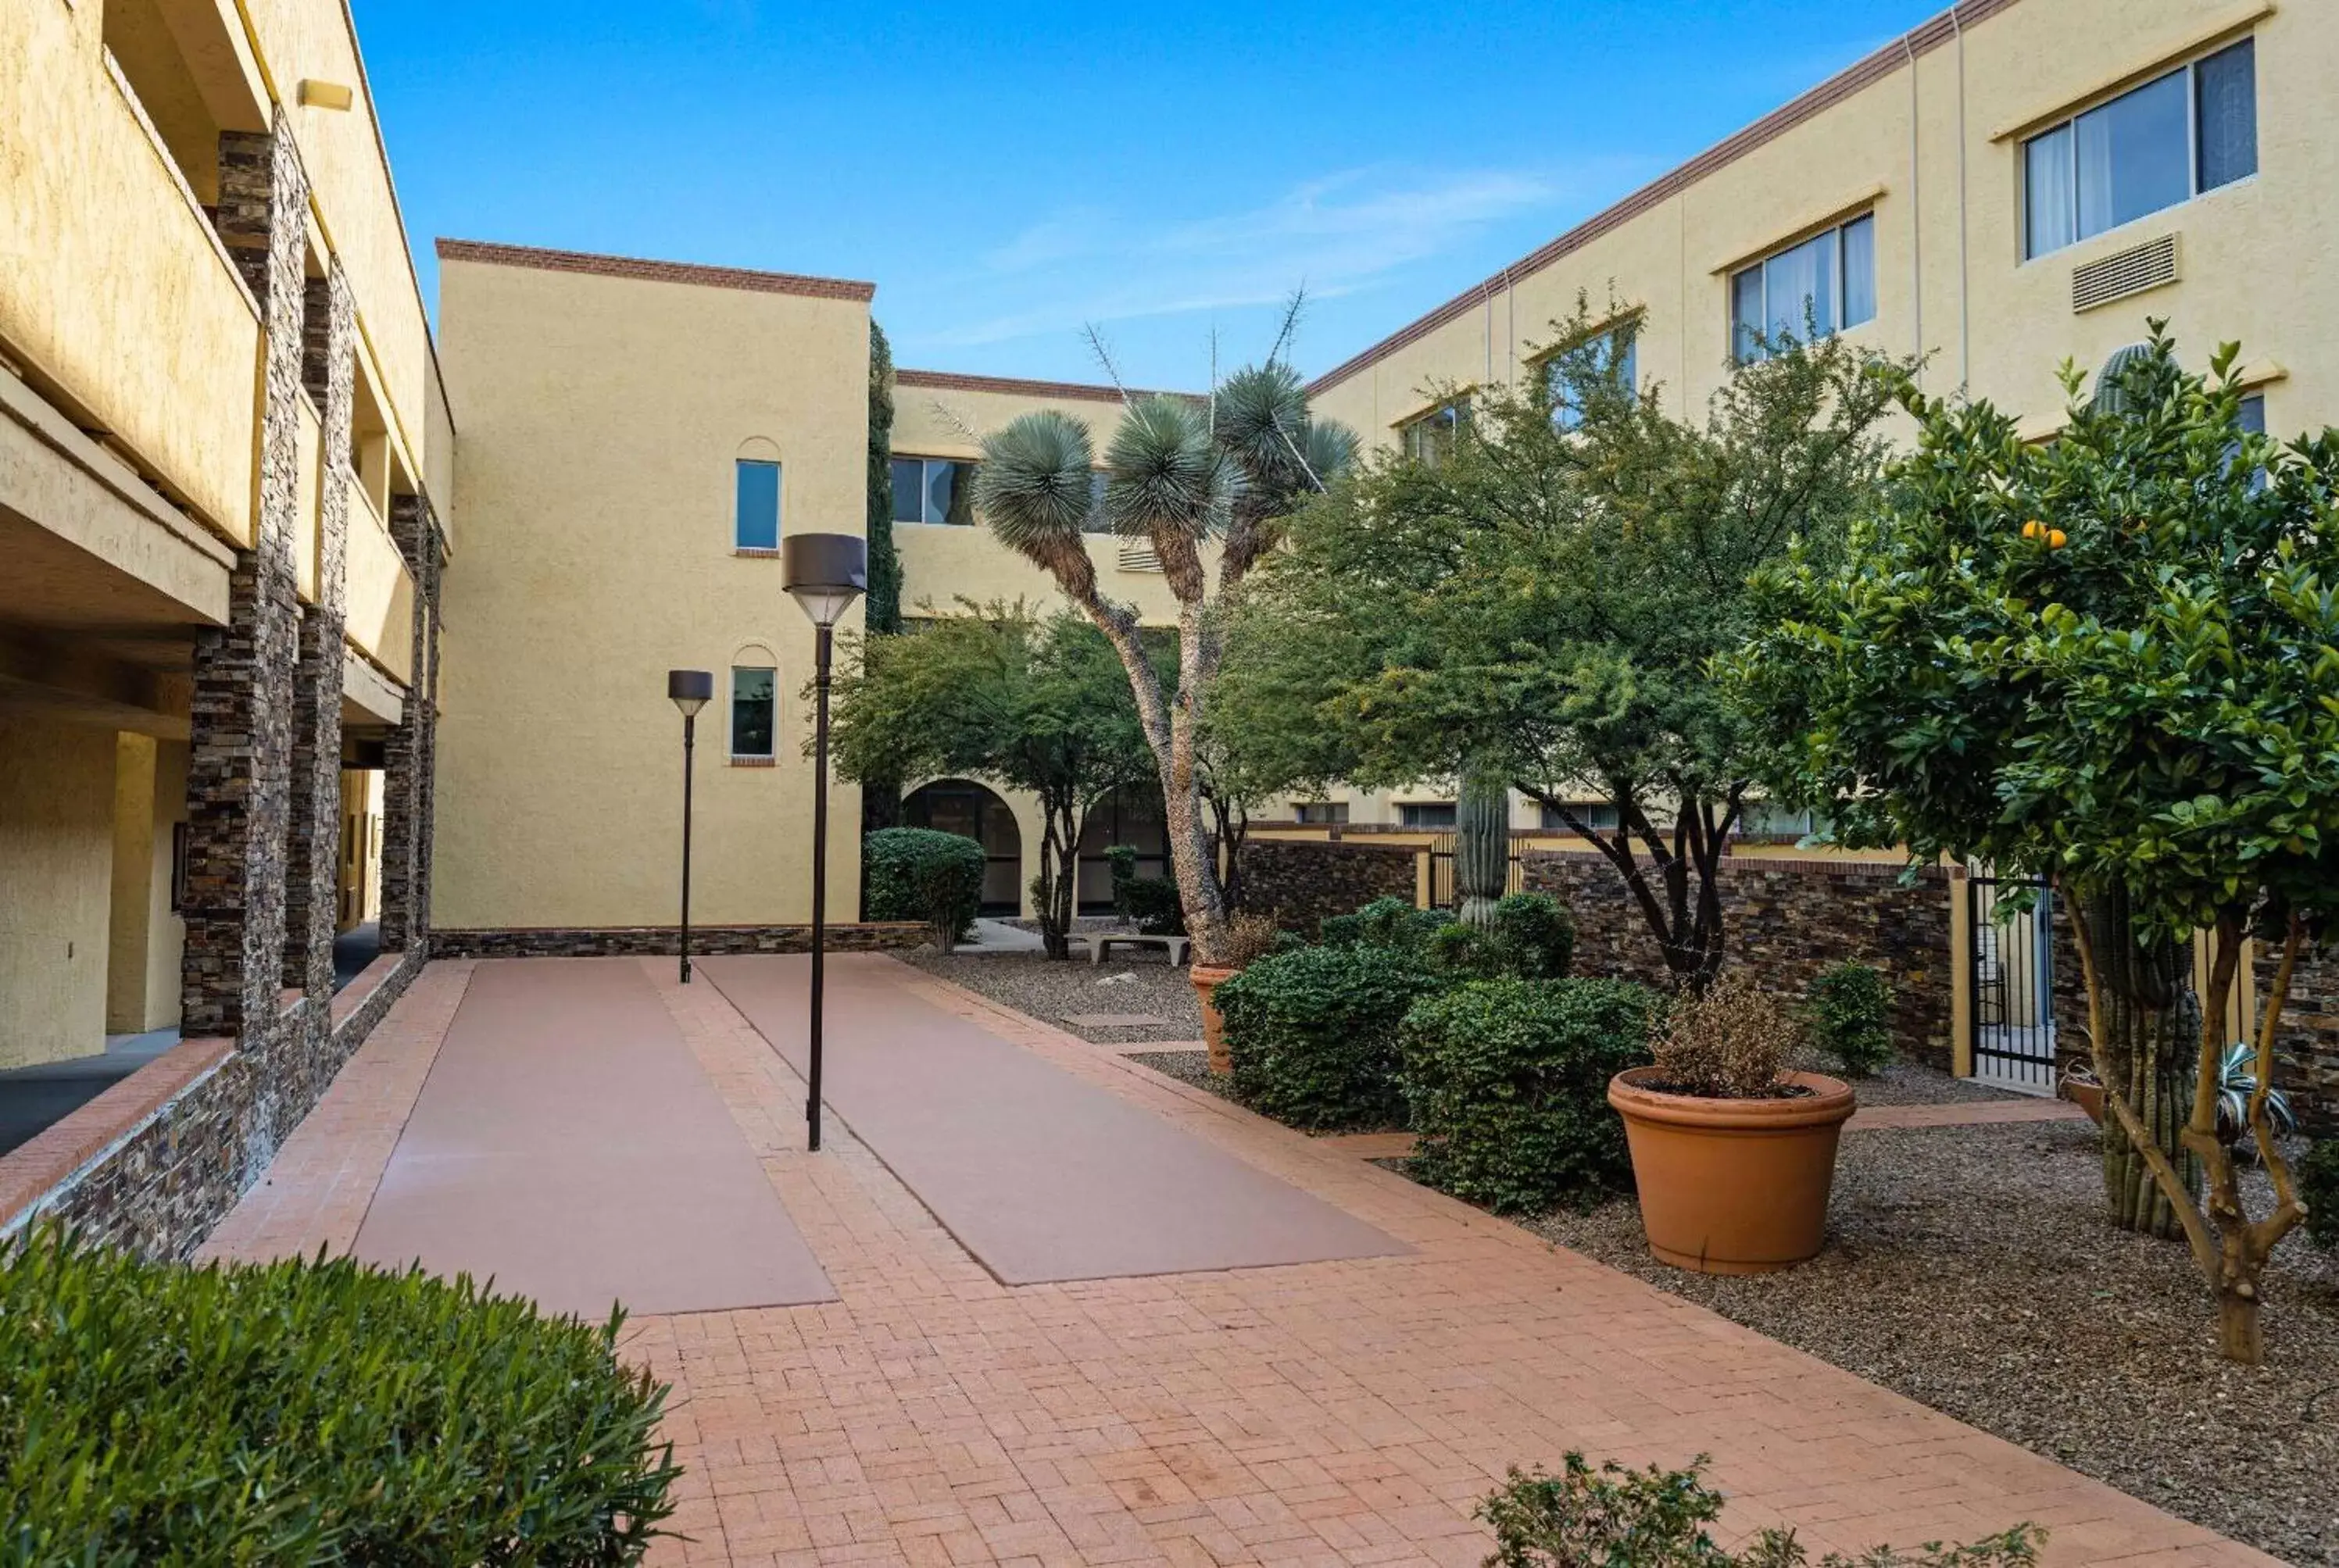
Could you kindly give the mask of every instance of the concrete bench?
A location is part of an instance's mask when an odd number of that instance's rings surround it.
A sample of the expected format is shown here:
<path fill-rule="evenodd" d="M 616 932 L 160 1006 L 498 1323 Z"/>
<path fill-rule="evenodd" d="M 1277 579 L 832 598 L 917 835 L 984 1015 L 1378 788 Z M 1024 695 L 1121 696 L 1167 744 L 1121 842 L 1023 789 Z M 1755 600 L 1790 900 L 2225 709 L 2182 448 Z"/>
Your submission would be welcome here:
<path fill-rule="evenodd" d="M 1095 933 L 1071 937 L 1071 942 L 1086 945 L 1091 965 L 1100 965 L 1111 948 L 1117 945 L 1160 948 L 1165 951 L 1172 967 L 1186 964 L 1189 940 L 1187 936 L 1120 933 Z"/>

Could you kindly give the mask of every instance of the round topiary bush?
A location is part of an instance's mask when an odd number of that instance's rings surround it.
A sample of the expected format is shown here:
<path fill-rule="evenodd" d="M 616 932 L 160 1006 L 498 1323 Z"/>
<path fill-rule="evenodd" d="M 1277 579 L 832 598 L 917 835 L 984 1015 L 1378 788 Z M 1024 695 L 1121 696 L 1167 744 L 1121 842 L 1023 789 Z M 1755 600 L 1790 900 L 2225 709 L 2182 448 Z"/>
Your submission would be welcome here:
<path fill-rule="evenodd" d="M 1891 1021 L 1891 992 L 1885 976 L 1870 965 L 1843 962 L 1819 974 L 1809 990 L 1806 1011 L 1811 1043 L 1839 1064 L 1848 1076 L 1866 1078 L 1891 1061 L 1895 1052 Z"/>
<path fill-rule="evenodd" d="M 671 1510 L 669 1491 L 679 1472 L 656 1432 L 667 1390 L 616 1356 L 619 1314 L 599 1327 L 543 1316 L 523 1298 L 486 1297 L 469 1283 L 369 1269 L 346 1259 L 193 1268 L 77 1245 L 53 1226 L 0 1247 L 0 1489 L 8 1497 L 5 1559 L 28 1563 L 310 1563 L 617 1564 L 637 1563 Z"/>
<path fill-rule="evenodd" d="M 1217 987 L 1215 997 L 1232 1060 L 1233 1088 L 1243 1103 L 1286 1124 L 1307 1129 L 1401 1126 L 1406 1104 L 1397 1079 L 1396 1031 L 1411 1005 L 1438 984 L 1436 974 L 1417 954 L 1399 950 L 1356 945 L 1303 948 L 1258 959 Z"/>
<path fill-rule="evenodd" d="M 980 911 L 987 862 L 982 845 L 972 839 L 941 831 L 915 828 L 885 828 L 870 833 L 863 837 L 864 904 L 871 921 L 920 921 L 931 925 L 945 952 L 966 932 Z"/>
<path fill-rule="evenodd" d="M 1615 1072 L 1649 1062 L 1649 1030 L 1662 1005 L 1656 993 L 1636 983 L 1605 980 L 1539 981 L 1499 980 L 1474 982 L 1420 1002 L 1406 1018 L 1401 1031 L 1402 1081 L 1417 1141 L 1410 1174 L 1426 1184 L 1501 1212 L 1532 1210 L 1623 1188 L 1630 1182 L 1630 1161 L 1622 1121 L 1606 1104 L 1606 1086 Z"/>

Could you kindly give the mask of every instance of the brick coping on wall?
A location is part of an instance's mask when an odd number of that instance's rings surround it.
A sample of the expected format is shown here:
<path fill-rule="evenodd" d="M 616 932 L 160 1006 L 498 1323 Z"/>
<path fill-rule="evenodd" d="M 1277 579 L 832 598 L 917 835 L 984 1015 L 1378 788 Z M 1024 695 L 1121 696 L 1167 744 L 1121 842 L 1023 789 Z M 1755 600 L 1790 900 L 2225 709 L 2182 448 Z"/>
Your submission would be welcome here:
<path fill-rule="evenodd" d="M 447 958 L 668 956 L 679 954 L 678 931 L 673 926 L 639 927 L 510 927 L 432 930 L 431 945 L 434 956 Z M 809 923 L 691 926 L 693 956 L 809 952 L 811 927 Z M 831 951 L 892 951 L 913 948 L 928 939 L 929 927 L 915 922 L 834 922 L 825 928 L 826 944 Z"/>
<path fill-rule="evenodd" d="M 187 1038 L 0 1159 L 0 1229 L 14 1225 L 47 1198 L 104 1162 L 104 1158 L 217 1070 L 234 1055 L 234 1040 L 221 1037 Z M 331 999 L 330 1017 L 336 1031 L 360 1011 L 397 976 L 408 955 L 383 953 Z M 284 1014 L 306 1003 L 302 992 L 285 992 Z"/>
<path fill-rule="evenodd" d="M 1120 403 L 1133 398 L 1164 396 L 1192 401 L 1204 401 L 1200 394 L 1179 391 L 1152 391 L 1095 384 L 1002 377 L 901 368 L 895 371 L 896 385 L 930 390 L 1004 393 L 1010 395 Z"/>
<path fill-rule="evenodd" d="M 439 259 L 638 280 L 868 302 L 873 298 L 875 283 L 867 281 L 447 238 L 439 238 L 435 244 Z"/>

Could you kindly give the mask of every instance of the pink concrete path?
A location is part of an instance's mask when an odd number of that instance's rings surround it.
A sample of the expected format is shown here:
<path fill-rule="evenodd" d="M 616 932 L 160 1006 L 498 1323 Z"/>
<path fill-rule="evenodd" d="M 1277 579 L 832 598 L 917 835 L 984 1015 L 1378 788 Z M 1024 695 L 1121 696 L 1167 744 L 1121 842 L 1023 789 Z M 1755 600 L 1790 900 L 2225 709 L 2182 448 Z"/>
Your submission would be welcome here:
<path fill-rule="evenodd" d="M 778 1199 L 718 1094 L 698 1067 L 640 962 L 629 959 L 560 962 L 499 961 L 478 965 L 358 1230 L 352 1249 L 360 1258 L 398 1267 L 416 1259 L 442 1276 L 469 1272 L 557 1310 L 603 1317 L 616 1301 L 644 1312 L 695 1311 L 832 1300 L 835 1293 Z"/>
<path fill-rule="evenodd" d="M 903 966 L 893 980 L 910 993 L 1413 1246 L 1406 1256 L 1081 1283 L 1004 1287 L 968 1255 L 880 1160 L 842 1127 L 818 1157 L 802 1152 L 802 1082 L 713 985 L 676 986 L 669 962 L 643 969 L 840 1297 L 825 1305 L 637 1317 L 627 1349 L 676 1386 L 666 1429 L 687 1472 L 666 1563 L 977 1565 L 1476 1564 L 1489 1544 L 1471 1509 L 1510 1464 L 1554 1464 L 1569 1447 L 1635 1464 L 1711 1454 L 1731 1533 L 1787 1523 L 1819 1553 L 1976 1535 L 2026 1519 L 2052 1527 L 2048 1563 L 2155 1568 L 2274 1561 L 1377 1168 Z M 346 1244 L 352 1200 L 389 1153 L 469 965 L 428 970 L 213 1239 L 212 1255 L 239 1257 Z"/>
<path fill-rule="evenodd" d="M 1392 1254 L 1406 1248 L 1357 1218 L 1004 1040 L 978 1021 L 945 1011 L 898 983 L 903 966 L 881 956 L 844 954 L 829 962 L 824 1100 L 965 1247 L 1002 1282 L 1026 1284 L 1317 1262 Z M 794 1068 L 806 1071 L 809 959 L 782 956 L 708 958 L 700 969 Z"/>

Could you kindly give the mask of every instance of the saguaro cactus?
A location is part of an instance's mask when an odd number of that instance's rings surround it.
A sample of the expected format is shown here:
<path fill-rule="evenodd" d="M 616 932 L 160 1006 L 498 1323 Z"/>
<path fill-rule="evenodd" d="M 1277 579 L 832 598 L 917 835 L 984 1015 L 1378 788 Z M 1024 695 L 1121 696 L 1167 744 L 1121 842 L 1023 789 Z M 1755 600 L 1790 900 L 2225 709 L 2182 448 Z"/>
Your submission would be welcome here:
<path fill-rule="evenodd" d="M 1474 773 L 1463 782 L 1456 814 L 1456 878 L 1460 918 L 1464 923 L 1484 929 L 1492 926 L 1495 903 L 1505 891 L 1509 853 L 1508 793 L 1506 782 L 1498 774 Z"/>

